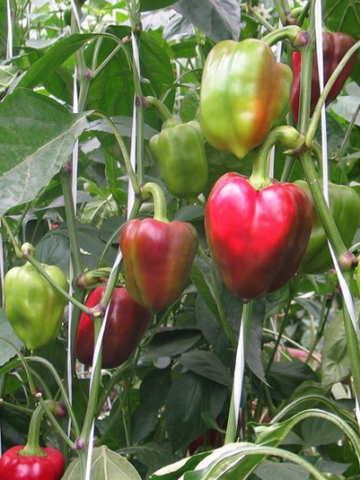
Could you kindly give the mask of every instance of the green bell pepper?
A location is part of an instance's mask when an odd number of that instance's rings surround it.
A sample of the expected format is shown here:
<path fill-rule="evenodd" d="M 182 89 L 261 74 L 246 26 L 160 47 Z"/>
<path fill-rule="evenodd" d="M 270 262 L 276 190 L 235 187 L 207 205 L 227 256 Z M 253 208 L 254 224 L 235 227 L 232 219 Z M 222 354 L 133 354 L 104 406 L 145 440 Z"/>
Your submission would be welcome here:
<path fill-rule="evenodd" d="M 329 190 L 330 210 L 346 247 L 350 247 L 355 234 L 360 224 L 360 196 L 350 187 L 329 183 Z M 315 274 L 322 273 L 333 267 L 333 265 L 327 241 L 327 237 L 316 211 L 314 207 L 312 232 L 307 249 L 298 272 L 309 274 Z M 305 181 L 301 180 L 294 182 L 299 186 L 311 197 L 311 193 L 310 189 Z"/>
<path fill-rule="evenodd" d="M 159 134 L 151 138 L 150 143 L 150 150 L 159 162 L 161 175 L 170 192 L 174 195 L 190 202 L 194 201 L 204 190 L 207 184 L 208 176 L 208 167 L 204 145 L 204 138 L 199 123 L 194 121 L 184 124 L 180 123 L 175 118 L 171 118 L 164 122 L 162 130 Z"/>
<path fill-rule="evenodd" d="M 29 262 L 20 267 L 15 267 L 9 270 L 5 277 L 4 285 L 5 305 L 5 313 L 14 330 L 17 335 L 24 343 L 27 348 L 31 350 L 41 347 L 56 338 L 60 329 L 65 305 L 67 301 L 51 284 L 47 282 Z M 68 289 L 67 279 L 63 273 L 58 267 L 54 266 L 43 265 L 46 272 L 57 284 L 67 291 Z"/>

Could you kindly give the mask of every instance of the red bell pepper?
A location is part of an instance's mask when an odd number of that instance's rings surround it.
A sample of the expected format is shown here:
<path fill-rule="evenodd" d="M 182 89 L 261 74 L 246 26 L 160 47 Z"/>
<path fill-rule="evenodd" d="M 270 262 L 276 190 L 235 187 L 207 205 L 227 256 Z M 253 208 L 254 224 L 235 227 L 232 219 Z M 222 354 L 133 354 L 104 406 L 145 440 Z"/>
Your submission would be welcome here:
<path fill-rule="evenodd" d="M 324 69 L 324 86 L 348 50 L 355 44 L 355 40 L 350 36 L 346 34 L 338 32 L 339 33 L 323 33 L 323 47 Z M 301 52 L 295 51 L 292 58 L 293 80 L 291 95 L 291 106 L 293 115 L 296 122 L 298 121 L 300 93 L 301 67 Z M 326 100 L 326 105 L 330 104 L 338 95 L 342 89 L 346 81 L 349 76 L 357 58 L 357 53 L 354 53 L 343 69 L 332 88 Z M 314 112 L 315 107 L 320 95 L 320 91 L 317 60 L 316 55 L 314 53 L 313 62 L 310 115 Z"/>
<path fill-rule="evenodd" d="M 180 221 L 169 222 L 166 213 L 166 203 L 165 196 L 161 188 L 156 184 L 149 182 L 142 189 L 143 195 L 150 195 L 154 201 L 154 218 L 141 220 L 137 219 L 129 221 L 125 226 L 121 235 L 120 244 L 123 255 L 127 289 L 129 293 L 136 302 L 153 312 L 157 312 L 170 306 L 181 294 L 189 277 L 192 264 L 198 248 L 199 240 L 196 230 L 191 224 Z"/>
<path fill-rule="evenodd" d="M 181 294 L 189 277 L 192 264 L 197 251 L 199 242 L 197 233 L 194 227 L 189 223 L 178 221 L 167 223 L 153 219 L 146 219 L 142 220 L 136 219 L 127 223 L 122 233 L 120 244 L 123 255 L 127 289 L 134 300 L 151 311 L 157 312 L 171 305 Z"/>
<path fill-rule="evenodd" d="M 147 310 L 135 302 L 130 296 L 126 288 L 114 288 L 110 303 L 110 307 L 103 339 L 102 364 L 103 368 L 113 368 L 119 366 L 127 360 L 135 349 L 146 329 L 151 315 Z M 90 316 L 82 313 L 79 324 L 76 345 L 76 355 L 80 362 L 87 365 L 92 365 L 94 346 L 94 323 Z M 85 303 L 88 308 L 96 307 L 101 301 L 106 290 L 106 286 L 101 286 L 94 289 L 89 295 Z"/>
<path fill-rule="evenodd" d="M 64 471 L 64 466 L 65 464 L 63 455 L 57 450 L 49 447 L 41 448 L 43 455 L 27 456 L 18 454 L 24 449 L 24 446 L 15 446 L 5 452 L 1 458 L 0 463 L 0 480 L 60 480 Z"/>
<path fill-rule="evenodd" d="M 53 448 L 49 447 L 41 448 L 39 444 L 40 428 L 44 412 L 42 405 L 39 405 L 34 411 L 30 422 L 28 438 L 26 446 L 16 446 L 11 448 L 4 453 L 0 460 L 0 480 L 60 480 L 63 474 L 65 465 L 65 459 L 61 452 Z M 50 400 L 45 400 L 49 409 L 56 417 L 61 418 L 65 416 L 67 412 L 61 403 Z"/>
<path fill-rule="evenodd" d="M 221 177 L 214 186 L 209 197 L 205 212 L 205 226 L 208 245 L 215 263 L 228 289 L 245 301 L 275 291 L 288 282 L 296 272 L 304 254 L 310 237 L 312 224 L 312 203 L 302 189 L 293 184 L 285 183 L 275 183 L 257 191 L 246 178 L 236 173 L 228 173 Z"/>

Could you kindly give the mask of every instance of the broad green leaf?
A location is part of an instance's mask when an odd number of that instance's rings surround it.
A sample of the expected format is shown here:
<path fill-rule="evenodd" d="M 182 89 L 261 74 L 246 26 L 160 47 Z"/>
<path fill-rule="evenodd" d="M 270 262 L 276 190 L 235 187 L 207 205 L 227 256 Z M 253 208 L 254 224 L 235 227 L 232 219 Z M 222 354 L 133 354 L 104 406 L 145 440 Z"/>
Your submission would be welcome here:
<path fill-rule="evenodd" d="M 24 89 L 17 89 L 13 94 L 8 96 L 0 105 L 0 217 L 11 207 L 33 200 L 42 188 L 45 187 L 68 159 L 72 152 L 75 141 L 87 127 L 87 122 L 85 114 L 79 115 L 71 114 L 62 106 L 51 99 Z"/>
<path fill-rule="evenodd" d="M 343 317 L 342 313 L 340 313 L 326 326 L 324 334 L 325 340 L 322 355 L 321 369 L 322 375 L 322 386 L 326 388 L 347 378 L 351 374 L 350 359 L 348 353 L 346 335 Z"/>
<path fill-rule="evenodd" d="M 301 467 L 287 462 L 281 463 L 276 463 L 265 460 L 254 472 L 257 477 L 262 480 L 289 480 L 291 477 L 291 480 L 307 480 L 309 477 L 309 473 Z"/>
<path fill-rule="evenodd" d="M 69 240 L 65 237 L 60 235 L 50 235 L 43 238 L 36 246 L 36 251 L 37 259 L 43 263 L 56 266 L 62 269 L 64 273 L 68 273 L 71 253 Z"/>
<path fill-rule="evenodd" d="M 293 392 L 302 382 L 310 380 L 315 381 L 317 380 L 317 376 L 313 370 L 306 364 L 301 362 L 273 362 L 273 363 L 268 376 L 268 380 L 270 385 L 275 388 L 278 394 L 290 396 Z"/>
<path fill-rule="evenodd" d="M 155 472 L 150 478 L 149 480 L 156 480 L 161 478 L 161 480 L 176 480 L 182 476 L 185 472 L 193 470 L 205 457 L 209 456 L 211 452 L 204 452 L 188 457 L 184 458 L 174 463 L 168 465 Z"/>
<path fill-rule="evenodd" d="M 137 461 L 143 464 L 147 467 L 150 474 L 155 471 L 169 464 L 177 461 L 177 457 L 165 446 L 154 442 L 150 442 L 152 443 L 147 443 L 137 446 L 121 449 L 120 453 L 126 454 L 126 455 L 130 454 L 135 455 Z"/>
<path fill-rule="evenodd" d="M 36 86 L 46 78 L 51 73 L 59 67 L 73 54 L 87 42 L 98 38 L 98 35 L 94 34 L 74 34 L 66 38 L 58 41 L 36 62 L 32 66 L 22 78 L 17 87 L 23 87 L 32 88 Z"/>
<path fill-rule="evenodd" d="M 179 363 L 189 370 L 197 374 L 231 389 L 232 380 L 228 369 L 213 352 L 198 350 L 192 350 L 191 352 L 185 353 L 178 359 Z"/>
<path fill-rule="evenodd" d="M 251 324 L 246 352 L 246 362 L 252 371 L 263 383 L 267 383 L 266 381 L 264 367 L 262 360 L 262 350 L 263 328 L 263 324 L 265 316 L 265 299 L 258 299 L 255 300 L 252 313 Z"/>
<path fill-rule="evenodd" d="M 13 82 L 20 70 L 17 66 L 1 66 L 0 69 L 0 93 L 4 92 L 11 84 Z"/>
<path fill-rule="evenodd" d="M 181 102 L 180 111 L 179 113 L 182 121 L 185 122 L 189 122 L 195 119 L 198 111 L 199 105 L 199 98 L 195 90 L 190 88 L 186 93 L 184 97 Z"/>
<path fill-rule="evenodd" d="M 187 446 L 188 444 L 206 431 L 207 426 L 202 417 L 202 413 L 211 412 L 214 417 L 218 416 L 222 409 L 228 394 L 227 388 L 209 381 L 191 373 L 186 373 L 178 376 L 173 382 L 166 400 L 165 409 L 165 421 L 167 430 L 172 447 L 174 451 Z"/>
<path fill-rule="evenodd" d="M 132 464 L 119 454 L 110 450 L 107 447 L 103 446 L 95 449 L 94 448 L 91 469 L 91 480 L 141 480 L 141 478 Z M 75 459 L 70 464 L 61 480 L 82 480 L 79 462 L 79 460 Z"/>
<path fill-rule="evenodd" d="M 156 369 L 150 371 L 143 380 L 140 387 L 140 405 L 133 415 L 132 424 L 132 439 L 135 444 L 137 444 L 145 439 L 156 427 L 159 421 L 159 409 L 163 406 L 171 384 L 170 373 L 169 369 Z M 164 465 L 158 465 L 154 470 Z"/>
<path fill-rule="evenodd" d="M 1 341 L 1 339 L 7 340 L 14 344 L 19 350 L 23 345 L 22 341 L 18 338 L 9 322 L 6 317 L 4 309 L 0 309 L 0 366 L 4 365 L 6 363 L 13 357 L 17 354 L 15 351 L 8 343 Z"/>
<path fill-rule="evenodd" d="M 335 32 L 339 31 L 340 32 L 346 33 L 352 36 L 356 39 L 360 39 L 360 4 L 355 0 L 323 0 L 323 16 L 326 27 Z"/>
<path fill-rule="evenodd" d="M 169 328 L 156 334 L 149 345 L 143 349 L 143 357 L 153 359 L 157 359 L 163 357 L 172 357 L 183 353 L 195 345 L 201 339 L 201 333 L 196 328 Z"/>
<path fill-rule="evenodd" d="M 169 7 L 175 3 L 179 1 L 177 0 L 140 0 L 140 10 L 143 11 L 149 11 L 161 9 Z"/>
<path fill-rule="evenodd" d="M 173 8 L 190 21 L 193 25 L 201 30 L 209 37 L 216 42 L 227 39 L 238 40 L 240 31 L 240 3 L 236 0 L 182 0 L 175 4 Z"/>
<path fill-rule="evenodd" d="M 211 282 L 209 268 L 207 264 L 201 258 L 196 258 L 193 264 L 190 277 L 192 281 L 195 285 L 203 301 L 211 312 L 211 313 L 217 317 L 219 316 L 218 310 L 217 303 Z"/>
<path fill-rule="evenodd" d="M 335 425 L 331 424 L 327 421 L 323 419 L 317 418 L 305 419 L 301 426 L 302 434 L 305 444 L 305 448 L 314 447 L 336 443 L 342 438 L 343 432 Z"/>

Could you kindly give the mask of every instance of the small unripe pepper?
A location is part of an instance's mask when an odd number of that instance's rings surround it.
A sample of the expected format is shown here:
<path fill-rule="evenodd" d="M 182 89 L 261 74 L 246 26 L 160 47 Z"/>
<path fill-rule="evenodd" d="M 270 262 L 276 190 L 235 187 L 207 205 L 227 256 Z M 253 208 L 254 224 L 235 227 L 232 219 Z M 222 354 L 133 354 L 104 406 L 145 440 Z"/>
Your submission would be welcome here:
<path fill-rule="evenodd" d="M 187 201 L 192 202 L 203 192 L 207 184 L 208 174 L 208 167 L 204 145 L 204 138 L 199 124 L 196 120 L 185 124 L 178 122 L 175 118 L 171 118 L 164 122 L 162 130 L 159 134 L 151 138 L 150 143 L 150 149 L 157 159 L 160 166 L 161 175 L 170 192 L 174 195 Z"/>
<path fill-rule="evenodd" d="M 64 309 L 67 302 L 66 298 L 60 293 L 28 262 L 24 266 L 11 268 L 6 275 L 4 283 L 5 307 L 5 313 L 15 332 L 29 350 L 38 348 L 48 343 L 57 337 L 60 329 L 63 316 Z M 54 266 L 43 265 L 45 272 L 61 287 L 67 291 L 68 287 L 67 280 L 64 274 L 58 267 Z"/>

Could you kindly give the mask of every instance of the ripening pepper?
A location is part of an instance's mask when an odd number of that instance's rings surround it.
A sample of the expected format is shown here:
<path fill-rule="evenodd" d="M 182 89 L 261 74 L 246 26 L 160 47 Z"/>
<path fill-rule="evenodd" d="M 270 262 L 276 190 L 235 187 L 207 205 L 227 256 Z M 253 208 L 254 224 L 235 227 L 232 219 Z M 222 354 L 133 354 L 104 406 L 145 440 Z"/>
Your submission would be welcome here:
<path fill-rule="evenodd" d="M 202 130 L 208 142 L 215 148 L 233 153 L 239 158 L 243 158 L 249 151 L 263 142 L 271 128 L 282 120 L 290 107 L 290 93 L 293 75 L 290 68 L 286 64 L 277 63 L 270 47 L 259 40 L 253 39 L 247 39 L 239 43 L 228 40 L 218 43 L 211 51 L 206 61 L 203 72 L 200 99 L 200 121 Z"/>
<path fill-rule="evenodd" d="M 57 338 L 60 329 L 64 310 L 67 300 L 49 283 L 40 274 L 30 263 L 27 263 L 20 267 L 15 267 L 8 271 L 5 277 L 4 285 L 5 305 L 5 313 L 15 332 L 29 350 L 38 348 Z M 46 273 L 61 287 L 67 291 L 68 287 L 67 280 L 63 272 L 58 267 L 54 266 L 42 265 Z"/>
<path fill-rule="evenodd" d="M 208 174 L 208 167 L 204 145 L 204 138 L 199 124 L 196 120 L 185 124 L 180 123 L 175 119 L 171 118 L 164 122 L 161 133 L 151 138 L 150 143 L 150 150 L 157 159 L 160 166 L 161 176 L 169 190 L 172 194 L 180 198 L 193 202 L 204 190 L 207 184 Z"/>
<path fill-rule="evenodd" d="M 123 230 L 120 241 L 120 245 L 123 255 L 127 289 L 129 293 L 136 302 L 153 312 L 157 312 L 171 305 L 181 294 L 189 277 L 192 264 L 198 248 L 199 240 L 195 228 L 189 223 L 178 221 L 167 223 L 154 219 L 135 220 L 128 221 Z"/>
<path fill-rule="evenodd" d="M 355 44 L 355 40 L 351 36 L 338 32 L 336 33 L 323 33 L 323 47 L 324 69 L 324 85 L 325 85 L 340 62 L 349 49 Z M 294 118 L 297 123 L 298 120 L 301 83 L 301 52 L 295 51 L 292 57 L 292 65 L 294 78 L 291 93 L 291 107 Z M 357 53 L 354 53 L 343 69 L 330 91 L 325 103 L 328 105 L 338 96 L 351 72 L 357 57 Z M 314 111 L 315 107 L 320 95 L 320 91 L 317 59 L 314 53 L 312 76 L 311 93 L 310 116 Z"/>
<path fill-rule="evenodd" d="M 360 224 L 360 197 L 351 187 L 329 183 L 329 192 L 330 210 L 345 246 L 350 247 L 355 234 Z M 328 246 L 327 237 L 314 206 L 313 211 L 313 225 L 310 240 L 300 267 L 299 271 L 308 274 L 315 274 L 322 273 L 332 268 L 333 264 Z M 300 187 L 311 197 L 311 192 L 309 186 L 305 181 L 299 180 L 294 183 Z"/>
<path fill-rule="evenodd" d="M 312 219 L 312 202 L 304 191 L 298 186 L 288 183 L 275 183 L 259 190 L 255 189 L 246 178 L 236 173 L 228 173 L 221 177 L 214 186 L 208 199 L 205 212 L 205 225 L 207 242 L 214 261 L 224 282 L 229 290 L 245 301 L 275 291 L 288 282 L 298 269 L 310 238 Z"/>
<path fill-rule="evenodd" d="M 102 368 L 114 368 L 119 366 L 127 360 L 135 349 L 146 329 L 150 318 L 150 313 L 132 299 L 125 288 L 120 287 L 114 289 L 111 299 L 108 316 L 103 339 L 102 360 Z M 82 313 L 79 324 L 76 343 L 76 355 L 80 362 L 87 365 L 92 365 L 94 346 L 94 323 L 90 316 Z M 106 290 L 106 286 L 101 286 L 94 289 L 87 298 L 85 303 L 87 307 L 91 308 L 97 306 L 101 301 Z"/>

